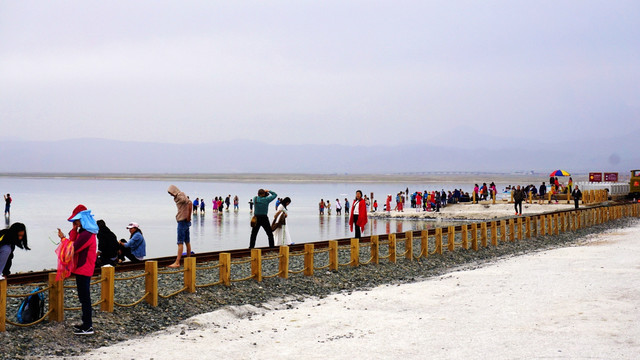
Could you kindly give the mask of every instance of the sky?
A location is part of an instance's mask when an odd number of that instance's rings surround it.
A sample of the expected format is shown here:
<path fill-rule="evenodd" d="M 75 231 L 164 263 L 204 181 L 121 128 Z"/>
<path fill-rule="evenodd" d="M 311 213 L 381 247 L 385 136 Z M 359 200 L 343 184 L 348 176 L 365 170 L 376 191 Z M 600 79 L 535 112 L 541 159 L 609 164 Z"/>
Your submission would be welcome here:
<path fill-rule="evenodd" d="M 534 139 L 553 142 L 567 137 L 597 139 L 606 135 L 640 130 L 640 1 L 222 1 L 0 1 L 0 139 L 55 140 L 90 137 L 120 140 L 184 144 L 219 142 L 243 139 L 275 144 L 399 145 L 425 143 L 450 144 L 457 134 L 465 134 L 464 140 L 480 146 L 487 137 Z"/>

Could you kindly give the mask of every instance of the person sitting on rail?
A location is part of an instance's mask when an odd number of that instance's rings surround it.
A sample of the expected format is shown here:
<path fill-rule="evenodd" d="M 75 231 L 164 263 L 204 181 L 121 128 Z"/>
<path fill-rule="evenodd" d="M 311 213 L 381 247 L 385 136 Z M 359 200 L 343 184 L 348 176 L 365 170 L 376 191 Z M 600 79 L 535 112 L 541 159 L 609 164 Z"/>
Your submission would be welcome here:
<path fill-rule="evenodd" d="M 106 225 L 105 220 L 98 220 L 97 223 L 99 230 L 97 235 L 98 241 L 98 256 L 99 262 L 95 263 L 100 266 L 107 265 L 115 266 L 118 261 L 118 250 L 120 246 L 116 236 Z"/>
<path fill-rule="evenodd" d="M 124 261 L 125 257 L 129 259 L 133 262 L 139 262 L 143 260 L 146 255 L 146 245 L 145 240 L 141 231 L 138 224 L 132 221 L 127 227 L 131 235 L 129 240 L 127 243 L 124 239 L 120 240 L 121 246 L 119 253 L 120 262 Z"/>

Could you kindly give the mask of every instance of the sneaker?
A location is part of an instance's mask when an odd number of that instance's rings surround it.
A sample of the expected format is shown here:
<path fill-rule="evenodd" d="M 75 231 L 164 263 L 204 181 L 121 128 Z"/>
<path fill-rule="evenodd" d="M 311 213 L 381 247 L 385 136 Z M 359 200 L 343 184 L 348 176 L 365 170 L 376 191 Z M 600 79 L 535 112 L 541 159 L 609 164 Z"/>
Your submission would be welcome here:
<path fill-rule="evenodd" d="M 94 334 L 94 330 L 93 327 L 88 327 L 90 328 L 84 329 L 80 328 L 75 330 L 74 333 L 76 335 L 90 335 Z"/>

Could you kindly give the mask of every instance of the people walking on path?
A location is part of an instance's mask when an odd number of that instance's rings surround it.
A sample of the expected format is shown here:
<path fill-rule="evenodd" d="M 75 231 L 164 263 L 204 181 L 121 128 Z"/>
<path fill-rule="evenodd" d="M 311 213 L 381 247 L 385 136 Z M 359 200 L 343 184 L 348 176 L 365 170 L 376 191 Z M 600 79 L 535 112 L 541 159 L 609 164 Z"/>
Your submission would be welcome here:
<path fill-rule="evenodd" d="M 183 252 L 183 248 L 185 243 L 187 248 L 186 255 L 188 258 L 191 254 L 190 234 L 191 218 L 191 203 L 186 195 L 178 188 L 174 185 L 170 185 L 168 189 L 168 193 L 173 196 L 177 209 L 176 219 L 177 223 L 177 242 L 178 248 L 177 257 L 174 263 L 167 266 L 170 268 L 176 268 L 180 267 L 180 263 Z"/>
<path fill-rule="evenodd" d="M 365 202 L 362 196 L 361 190 L 357 190 L 355 199 L 353 200 L 353 204 L 351 209 L 351 213 L 349 221 L 350 231 L 354 231 L 354 223 L 355 225 L 355 237 L 359 239 L 361 236 L 361 232 L 364 232 L 364 227 L 367 223 L 367 210 Z"/>
<path fill-rule="evenodd" d="M 257 196 L 253 197 L 255 207 L 254 214 L 257 221 L 255 225 L 253 226 L 250 237 L 250 243 L 249 248 L 251 249 L 255 247 L 256 239 L 259 230 L 261 226 L 265 231 L 268 237 L 269 247 L 274 247 L 274 238 L 269 219 L 268 214 L 269 203 L 276 199 L 277 195 L 275 192 L 268 190 L 260 189 Z"/>

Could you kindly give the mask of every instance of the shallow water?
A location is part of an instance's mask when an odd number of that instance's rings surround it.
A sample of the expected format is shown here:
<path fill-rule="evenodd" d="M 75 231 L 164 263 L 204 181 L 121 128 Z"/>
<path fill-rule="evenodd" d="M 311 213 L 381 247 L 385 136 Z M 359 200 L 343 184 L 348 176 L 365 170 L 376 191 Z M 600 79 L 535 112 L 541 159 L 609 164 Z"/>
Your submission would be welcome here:
<path fill-rule="evenodd" d="M 33 249 L 28 252 L 16 248 L 12 272 L 55 268 L 56 263 L 55 252 L 58 226 L 66 233 L 71 228 L 67 219 L 76 205 L 83 204 L 91 209 L 96 219 L 102 219 L 119 238 L 128 238 L 129 234 L 125 227 L 130 221 L 139 223 L 147 244 L 147 258 L 173 255 L 176 251 L 176 205 L 166 189 L 172 182 L 164 180 L 104 180 L 0 178 L 0 193 L 10 193 L 13 199 L 10 222 L 23 222 L 27 227 L 29 246 Z M 192 249 L 196 252 L 203 252 L 244 248 L 248 247 L 250 231 L 249 222 L 251 217 L 248 202 L 260 188 L 272 189 L 281 197 L 289 196 L 292 200 L 289 210 L 288 224 L 294 242 L 308 242 L 351 237 L 347 217 L 335 215 L 335 199 L 353 198 L 356 190 L 360 189 L 369 196 L 373 192 L 381 209 L 387 194 L 394 194 L 407 188 L 406 184 L 390 183 L 352 183 L 282 182 L 270 184 L 243 182 L 201 182 L 180 181 L 174 183 L 192 199 L 205 197 L 206 211 L 204 215 L 199 214 L 193 218 L 191 230 Z M 438 221 L 395 220 L 370 219 L 364 235 L 409 231 L 448 225 Z M 428 190 L 461 188 L 465 191 L 472 191 L 473 183 L 440 182 L 408 185 L 410 192 Z M 212 199 L 216 196 L 238 195 L 241 207 L 237 213 L 232 210 L 216 213 L 212 212 Z M 333 215 L 318 216 L 317 205 L 321 198 L 332 202 Z M 260 230 L 256 246 L 268 246 L 266 234 Z M 274 201 L 270 209 L 270 215 L 275 214 Z M 506 185 L 496 182 L 500 190 Z"/>

